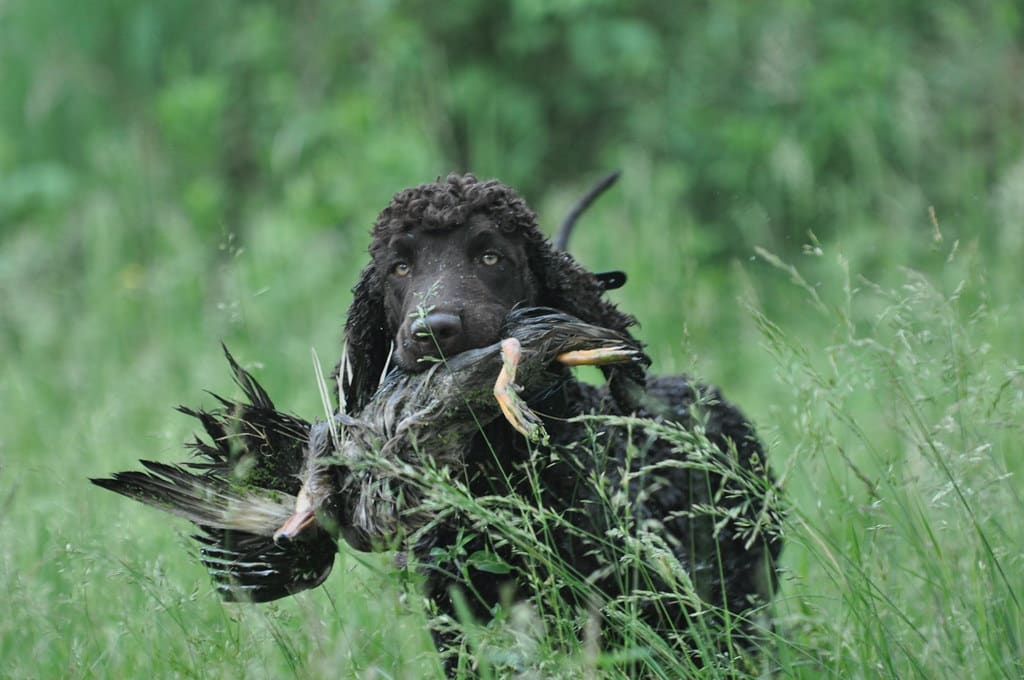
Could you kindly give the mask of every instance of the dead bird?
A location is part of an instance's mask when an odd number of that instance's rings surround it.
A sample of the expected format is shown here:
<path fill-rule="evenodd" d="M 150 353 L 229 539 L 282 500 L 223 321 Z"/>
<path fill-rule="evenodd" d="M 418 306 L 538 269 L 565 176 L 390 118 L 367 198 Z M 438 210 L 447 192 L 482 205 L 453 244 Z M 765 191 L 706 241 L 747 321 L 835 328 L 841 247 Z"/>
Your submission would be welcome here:
<path fill-rule="evenodd" d="M 521 308 L 511 313 L 505 323 L 502 342 L 461 353 L 422 372 L 390 371 L 374 396 L 356 416 L 338 413 L 330 420 L 313 423 L 279 411 L 261 385 L 224 349 L 236 382 L 244 393 L 245 401 L 233 401 L 214 395 L 220 406 L 212 411 L 178 408 L 201 422 L 209 441 L 197 437 L 189 446 L 200 460 L 176 466 L 142 459 L 143 471 L 127 471 L 91 480 L 94 484 L 189 520 L 200 529 L 201 558 L 214 580 L 218 591 L 227 601 L 270 601 L 321 585 L 332 569 L 339 536 L 358 550 L 392 549 L 431 520 L 429 513 L 417 510 L 425 490 L 403 473 L 427 463 L 460 474 L 466 442 L 485 425 L 504 415 L 521 433 L 535 439 L 544 437 L 540 421 L 518 395 L 522 384 L 534 396 L 555 385 L 559 374 L 549 369 L 556 360 L 571 365 L 647 361 L 639 344 L 621 332 L 587 324 L 569 315 L 545 308 Z"/>

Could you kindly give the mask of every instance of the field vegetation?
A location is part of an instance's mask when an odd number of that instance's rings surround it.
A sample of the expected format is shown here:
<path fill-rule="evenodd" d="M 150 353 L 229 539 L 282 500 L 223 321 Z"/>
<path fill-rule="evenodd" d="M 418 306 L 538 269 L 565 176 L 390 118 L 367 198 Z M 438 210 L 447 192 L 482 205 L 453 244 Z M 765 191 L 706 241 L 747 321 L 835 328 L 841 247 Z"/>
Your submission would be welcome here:
<path fill-rule="evenodd" d="M 613 655 L 578 642 L 579 612 L 551 621 L 524 607 L 509 609 L 491 625 L 464 623 L 469 657 L 486 677 L 518 666 L 528 677 L 680 676 L 814 678 L 1018 678 L 1024 675 L 1024 298 L 1024 12 L 1018 2 L 718 2 L 685 7 L 673 2 L 581 0 L 426 3 L 239 0 L 159 2 L 15 0 L 0 3 L 0 593 L 0 676 L 16 678 L 193 677 L 440 677 L 421 602 L 386 556 L 343 552 L 325 587 L 269 606 L 222 605 L 192 550 L 186 525 L 91 486 L 86 478 L 133 467 L 139 457 L 179 462 L 195 424 L 172 410 L 177 404 L 213 405 L 205 390 L 235 394 L 218 343 L 224 341 L 285 409 L 309 417 L 323 413 L 310 350 L 328 366 L 337 358 L 349 292 L 363 263 L 372 219 L 395 190 L 460 169 L 501 178 L 521 190 L 550 232 L 592 180 L 617 167 L 623 180 L 584 217 L 569 248 L 588 268 L 627 270 L 631 279 L 613 298 L 638 316 L 657 371 L 690 373 L 717 384 L 756 421 L 784 490 L 787 515 L 781 582 L 760 667 L 726 660 L 700 670 L 658 657 L 656 642 L 639 636 L 633 650 Z"/>

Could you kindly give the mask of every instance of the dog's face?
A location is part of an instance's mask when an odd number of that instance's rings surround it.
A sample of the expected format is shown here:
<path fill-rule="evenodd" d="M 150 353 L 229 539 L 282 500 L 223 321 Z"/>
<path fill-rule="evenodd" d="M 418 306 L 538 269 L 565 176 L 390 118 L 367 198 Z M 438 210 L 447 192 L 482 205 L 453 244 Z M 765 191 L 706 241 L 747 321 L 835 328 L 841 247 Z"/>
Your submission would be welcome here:
<path fill-rule="evenodd" d="M 395 359 L 405 370 L 424 370 L 439 358 L 453 356 L 463 351 L 498 342 L 503 320 L 516 305 L 534 303 L 537 287 L 527 262 L 527 252 L 521 235 L 500 230 L 486 214 L 475 214 L 460 225 L 445 229 L 430 230 L 413 228 L 394 235 L 374 256 L 374 265 L 385 281 L 385 304 L 388 326 L 395 342 Z"/>

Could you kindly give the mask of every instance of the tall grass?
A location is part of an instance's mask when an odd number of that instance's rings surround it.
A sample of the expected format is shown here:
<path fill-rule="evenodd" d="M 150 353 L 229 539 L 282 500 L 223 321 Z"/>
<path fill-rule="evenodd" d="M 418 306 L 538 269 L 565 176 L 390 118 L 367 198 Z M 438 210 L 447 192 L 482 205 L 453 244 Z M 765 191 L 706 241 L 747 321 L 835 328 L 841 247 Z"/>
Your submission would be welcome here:
<path fill-rule="evenodd" d="M 666 556 L 656 536 L 630 524 L 621 499 L 607 498 L 603 511 L 624 521 L 605 536 L 619 542 L 618 565 L 641 593 L 648 574 L 673 574 L 674 597 L 704 611 L 682 635 L 683 642 L 705 653 L 703 665 L 694 665 L 672 635 L 660 636 L 640 622 L 635 604 L 649 593 L 602 604 L 603 624 L 595 612 L 568 609 L 558 594 L 564 586 L 586 593 L 586 584 L 546 545 L 546 526 L 562 521 L 517 498 L 474 498 L 457 486 L 446 488 L 436 502 L 459 510 L 535 559 L 539 608 L 522 603 L 502 612 L 494 622 L 449 622 L 465 633 L 465 650 L 478 671 L 504 673 L 526 670 L 539 676 L 757 677 L 766 671 L 776 677 L 1015 678 L 1024 670 L 1020 517 L 1024 516 L 1019 476 L 1021 463 L 1014 455 L 1024 421 L 1024 365 L 989 342 L 1002 324 L 1014 323 L 1010 307 L 992 308 L 983 270 L 939 242 L 935 255 L 946 267 L 941 277 L 905 269 L 897 286 L 887 287 L 852 274 L 844 257 L 827 255 L 821 243 L 808 252 L 833 261 L 816 267 L 816 276 L 832 276 L 833 286 L 811 285 L 801 270 L 762 250 L 760 258 L 787 277 L 826 332 L 804 338 L 768 318 L 749 295 L 746 303 L 782 389 L 766 430 L 788 498 L 782 587 L 771 609 L 773 626 L 762 630 L 758 654 L 752 658 L 727 643 L 734 630 L 715 626 L 687 573 Z M 688 465 L 721 471 L 692 433 L 673 432 L 652 421 L 597 420 L 596 425 L 645 428 L 677 441 Z M 595 626 L 614 626 L 626 631 L 627 647 L 617 651 L 595 649 Z M 750 493 L 769 494 L 772 488 L 748 479 Z"/>
<path fill-rule="evenodd" d="M 89 148 L 110 170 L 109 182 L 82 187 L 71 209 L 29 216 L 24 225 L 0 232 L 0 586 L 7 615 L 0 619 L 0 674 L 13 677 L 290 677 L 420 677 L 440 672 L 421 602 L 385 557 L 344 553 L 325 587 L 268 608 L 219 604 L 185 537 L 186 528 L 89 486 L 85 478 L 132 466 L 139 456 L 179 461 L 192 423 L 172 412 L 173 405 L 202 403 L 202 389 L 226 390 L 228 376 L 215 343 L 224 339 L 285 408 L 306 416 L 322 409 L 308 357 L 311 344 L 326 361 L 335 357 L 347 292 L 365 258 L 356 228 L 326 230 L 320 217 L 288 205 L 258 213 L 240 239 L 226 228 L 214 239 L 192 227 L 143 145 L 119 136 Z M 658 370 L 693 370 L 716 382 L 758 423 L 787 496 L 783 577 L 764 657 L 780 677 L 1017 677 L 1021 670 L 1021 461 L 1023 381 L 1019 339 L 1024 331 L 1014 263 L 936 238 L 931 227 L 920 230 L 927 247 L 896 246 L 925 253 L 926 272 L 898 271 L 882 282 L 863 280 L 856 269 L 894 238 L 871 225 L 849 235 L 848 265 L 834 243 L 810 243 L 797 267 L 766 252 L 759 261 L 714 268 L 699 257 L 701 228 L 677 223 L 670 197 L 678 177 L 639 154 L 628 159 L 621 195 L 597 206 L 574 239 L 573 250 L 590 268 L 625 268 L 631 283 L 612 295 L 640 318 Z M 537 585 L 559 617 L 545 618 L 529 607 L 512 606 L 492 625 L 463 622 L 470 659 L 489 669 L 523 666 L 548 675 L 619 674 L 642 668 L 670 677 L 695 671 L 621 608 L 615 624 L 629 630 L 635 650 L 618 657 L 596 647 L 598 622 L 592 612 L 560 609 L 551 584 Z M 425 152 L 390 175 L 374 165 L 362 181 L 379 194 L 346 202 L 352 224 L 368 225 L 387 190 L 432 175 L 434 158 Z M 517 508 L 473 500 L 451 487 L 447 497 L 501 525 L 524 546 L 543 545 L 543 521 Z M 727 659 L 702 673 L 743 678 L 751 670 Z M 560 216 L 577 191 L 556 193 L 541 214 Z M 653 559 L 639 547 L 629 558 L 638 570 Z M 730 298 L 740 280 L 746 310 Z M 680 578 L 679 597 L 692 595 Z"/>
<path fill-rule="evenodd" d="M 784 478 L 792 503 L 787 539 L 787 577 L 776 607 L 787 675 L 818 678 L 824 672 L 837 677 L 1019 677 L 1022 667 L 1022 552 L 1016 539 L 1022 507 L 1019 458 L 1013 454 L 1020 441 L 1024 390 L 1019 359 L 991 342 L 1001 326 L 1018 323 L 1011 308 L 992 308 L 982 267 L 959 268 L 957 244 L 936 254 L 956 283 L 947 287 L 937 277 L 904 270 L 899 287 L 887 288 L 851 274 L 842 256 L 834 260 L 840 286 L 820 291 L 768 253 L 763 255 L 804 290 L 808 312 L 819 315 L 831 327 L 825 343 L 797 337 L 752 309 L 781 382 L 787 387 L 789 427 Z"/>
<path fill-rule="evenodd" d="M 266 607 L 225 606 L 217 600 L 185 537 L 188 528 L 87 485 L 86 477 L 131 467 L 139 456 L 179 461 L 192 424 L 172 406 L 203 403 L 202 389 L 229 390 L 217 342 L 223 339 L 283 407 L 305 416 L 322 411 L 308 355 L 334 360 L 349 289 L 365 259 L 365 232 L 392 191 L 463 166 L 513 182 L 551 225 L 566 212 L 591 174 L 621 166 L 623 182 L 588 214 L 570 248 L 592 270 L 625 269 L 631 283 L 611 295 L 638 318 L 659 372 L 690 371 L 716 383 L 757 422 L 785 490 L 787 513 L 781 584 L 762 658 L 778 677 L 1021 677 L 1022 468 L 1024 304 L 1019 301 L 1024 182 L 1019 3 L 783 4 L 711 3 L 680 13 L 674 3 L 508 3 L 508 17 L 494 20 L 503 3 L 452 3 L 420 12 L 409 3 L 196 3 L 0 2 L 0 559 L 0 677 L 422 677 L 440 673 L 420 601 L 385 557 L 343 553 L 324 588 Z M 490 673 L 519 664 L 538 674 L 611 677 L 660 662 L 661 642 L 634 625 L 635 651 L 617 657 L 596 646 L 598 619 L 588 611 L 563 611 L 553 619 L 513 605 L 492 625 L 464 622 L 468 658 Z M 514 509 L 474 501 L 453 487 L 442 491 L 533 541 L 544 539 Z M 741 678 L 754 671 L 725 659 L 702 673 Z M 810 226 L 823 236 L 800 253 L 794 240 Z M 930 202 L 956 226 L 948 229 L 926 219 Z M 697 672 L 678 659 L 653 672 Z"/>
<path fill-rule="evenodd" d="M 1020 676 L 1024 630 L 1019 447 L 1024 413 L 1024 368 L 1010 341 L 1020 327 L 1018 309 L 989 287 L 987 271 L 969 250 L 938 244 L 933 274 L 904 270 L 894 286 L 858 278 L 827 243 L 795 268 L 766 252 L 761 259 L 777 270 L 746 269 L 748 318 L 759 334 L 761 365 L 775 372 L 769 388 L 741 401 L 759 424 L 788 499 L 782 581 L 758 662 L 780 677 L 1009 678 Z M 9 363 L 4 384 L 0 581 L 9 613 L 0 623 L 0 653 L 4 674 L 13 677 L 142 675 L 200 677 L 420 677 L 441 672 L 425 626 L 429 613 L 386 556 L 343 554 L 325 587 L 269 607 L 226 606 L 218 602 L 179 525 L 88 487 L 84 477 L 129 466 L 139 455 L 177 461 L 189 423 L 169 415 L 172 404 L 195 402 L 198 387 L 222 388 L 227 382 L 213 339 L 226 336 L 243 351 L 281 405 L 309 415 L 321 409 L 311 370 L 288 386 L 284 363 L 302 366 L 309 351 L 294 339 L 276 353 L 254 352 L 274 315 L 245 296 L 238 305 L 202 304 L 203 295 L 168 295 L 197 284 L 168 275 L 180 266 L 173 258 L 152 277 L 168 282 L 137 292 L 97 288 L 120 302 L 81 307 L 81 298 L 39 287 L 24 289 L 4 314 L 26 316 L 3 336 Z M 439 498 L 498 527 L 538 558 L 537 585 L 544 608 L 512 604 L 492 622 L 450 622 L 464 630 L 467 662 L 500 675 L 514 668 L 549 677 L 617 677 L 643 671 L 656 676 L 751 677 L 762 668 L 727 658 L 698 671 L 666 641 L 641 626 L 626 601 L 598 616 L 563 607 L 546 572 L 566 581 L 577 577 L 544 551 L 544 524 L 559 519 L 529 513 L 510 499 L 475 499 L 448 485 Z M 224 300 L 270 276 L 262 259 L 239 253 L 219 273 Z M 28 276 L 46 251 L 28 235 L 2 254 L 5 276 Z M 802 300 L 786 318 L 769 318 L 760 303 L 766 285 Z M 149 308 L 153 324 L 119 340 L 101 328 L 130 329 L 120 305 Z M 655 544 L 639 542 L 625 555 L 636 570 L 665 568 Z M 599 626 L 621 625 L 633 647 L 614 654 L 596 644 Z M 338 305 L 310 325 L 314 337 L 334 337 Z M 286 297 L 316 296 L 310 273 Z M 720 641 L 709 627 L 695 637 L 710 648 Z M 680 574 L 678 597 L 694 597 Z M 331 263 L 312 258 L 311 267 L 326 272 Z"/>
<path fill-rule="evenodd" d="M 545 677 L 595 676 L 679 678 L 697 674 L 707 677 L 746 677 L 760 665 L 770 666 L 772 651 L 769 646 L 760 657 L 755 649 L 774 639 L 763 607 L 739 616 L 709 604 L 708 576 L 699 577 L 678 561 L 661 530 L 661 518 L 636 515 L 642 493 L 658 485 L 667 469 L 686 469 L 692 474 L 692 524 L 708 533 L 693 538 L 692 566 L 727 559 L 716 554 L 711 532 L 719 524 L 739 525 L 753 543 L 777 535 L 780 507 L 772 480 L 761 469 L 739 470 L 707 440 L 700 425 L 691 430 L 636 417 L 584 416 L 591 435 L 577 450 L 552 453 L 562 464 L 581 470 L 582 482 L 592 488 L 586 512 L 603 516 L 604 534 L 587 534 L 562 514 L 545 508 L 541 500 L 544 490 L 534 484 L 533 494 L 476 496 L 446 475 L 437 476 L 427 467 L 415 482 L 430 490 L 426 508 L 442 517 L 457 512 L 466 526 L 466 542 L 476 533 L 485 534 L 490 544 L 503 547 L 528 560 L 521 575 L 535 595 L 527 602 L 505 602 L 494 621 L 474 621 L 466 602 L 474 592 L 455 593 L 459 620 L 440 623 L 464 634 L 461 664 L 503 677 L 515 672 Z M 647 463 L 639 445 L 619 468 L 614 460 L 588 475 L 583 459 L 601 454 L 608 428 L 620 428 L 638 435 L 636 442 L 655 436 L 672 443 L 680 452 L 677 460 Z M 595 574 L 582 573 L 560 553 L 555 534 L 571 532 L 603 558 L 605 570 L 613 571 L 620 595 L 610 599 L 594 585 Z M 762 514 L 744 527 L 745 510 L 724 511 L 710 502 L 715 490 L 701 488 L 712 483 L 704 474 L 726 479 L 725 493 L 747 493 L 752 501 L 768 498 Z M 508 566 L 492 554 L 468 553 L 459 541 L 445 556 L 467 571 L 478 569 L 504 575 Z M 656 631 L 647 619 L 653 609 L 670 618 L 676 606 L 690 612 L 685 628 Z M 538 470 L 552 463 L 539 450 L 533 462 Z M 603 646 L 602 640 L 618 640 L 616 645 Z"/>

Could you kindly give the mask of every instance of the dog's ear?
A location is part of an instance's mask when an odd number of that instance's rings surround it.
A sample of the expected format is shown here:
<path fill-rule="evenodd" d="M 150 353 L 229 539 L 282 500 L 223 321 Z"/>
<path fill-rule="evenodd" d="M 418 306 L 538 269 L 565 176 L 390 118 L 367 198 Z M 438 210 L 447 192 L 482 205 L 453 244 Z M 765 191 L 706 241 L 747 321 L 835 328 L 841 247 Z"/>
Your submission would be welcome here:
<path fill-rule="evenodd" d="M 344 402 L 346 412 L 355 412 L 364 406 L 376 391 L 390 351 L 392 339 L 387 327 L 383 290 L 378 273 L 372 262 L 363 271 L 359 280 L 353 290 L 353 300 L 348 311 L 344 335 L 345 349 L 342 357 L 333 374 L 336 384 L 344 396 Z"/>

